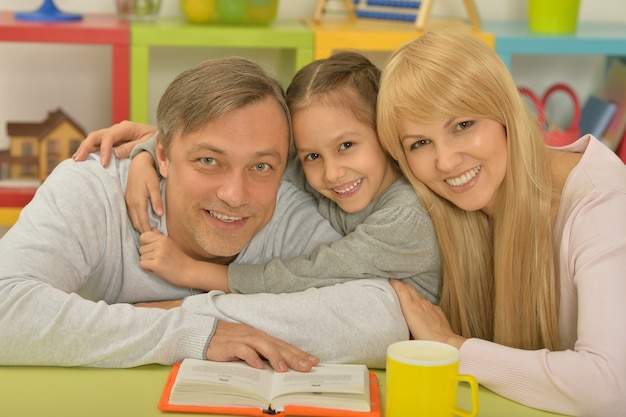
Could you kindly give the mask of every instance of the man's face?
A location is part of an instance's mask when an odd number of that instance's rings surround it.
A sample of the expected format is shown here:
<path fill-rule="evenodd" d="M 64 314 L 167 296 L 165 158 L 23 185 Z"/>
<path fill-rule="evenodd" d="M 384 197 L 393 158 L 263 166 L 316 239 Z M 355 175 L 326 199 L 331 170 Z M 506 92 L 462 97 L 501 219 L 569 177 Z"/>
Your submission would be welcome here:
<path fill-rule="evenodd" d="M 161 146 L 157 145 L 157 157 L 161 174 L 167 179 L 166 198 L 168 235 L 190 256 L 197 259 L 209 259 L 229 261 L 268 223 L 274 213 L 277 194 L 285 168 L 288 155 L 288 129 L 284 113 L 274 98 L 268 98 L 263 101 L 231 112 L 211 122 L 203 128 L 191 134 L 173 137 L 168 157 Z"/>

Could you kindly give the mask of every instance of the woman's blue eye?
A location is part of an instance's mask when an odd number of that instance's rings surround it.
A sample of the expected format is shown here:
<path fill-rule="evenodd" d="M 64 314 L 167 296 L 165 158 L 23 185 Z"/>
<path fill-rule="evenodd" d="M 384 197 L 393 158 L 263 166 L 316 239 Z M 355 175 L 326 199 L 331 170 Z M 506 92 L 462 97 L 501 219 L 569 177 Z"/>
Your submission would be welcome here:
<path fill-rule="evenodd" d="M 464 121 L 462 122 L 461 122 L 456 125 L 456 130 L 463 130 L 468 128 L 472 126 L 474 122 L 472 121 Z"/>
<path fill-rule="evenodd" d="M 421 139 L 423 140 L 419 140 L 413 143 L 410 148 L 412 149 L 416 149 L 429 143 L 430 143 L 430 141 L 425 139 Z"/>

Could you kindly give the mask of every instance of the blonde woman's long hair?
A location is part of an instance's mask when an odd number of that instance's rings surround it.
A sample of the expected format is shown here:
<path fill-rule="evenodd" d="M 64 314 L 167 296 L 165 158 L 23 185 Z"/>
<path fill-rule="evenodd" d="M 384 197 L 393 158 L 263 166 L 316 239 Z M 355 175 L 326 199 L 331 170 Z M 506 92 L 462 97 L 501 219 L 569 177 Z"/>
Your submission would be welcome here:
<path fill-rule="evenodd" d="M 551 206 L 553 197 L 551 170 L 541 133 L 534 117 L 527 109 L 507 68 L 492 50 L 482 41 L 470 35 L 451 31 L 435 31 L 427 33 L 403 46 L 393 54 L 383 71 L 378 102 L 378 122 L 379 136 L 384 148 L 395 158 L 428 209 L 436 229 L 444 261 L 444 274 L 441 305 L 456 333 L 466 337 L 477 337 L 513 347 L 527 349 L 559 349 L 557 325 L 557 298 L 558 288 L 552 242 Z M 398 121 L 404 118 L 419 123 L 431 123 L 461 116 L 491 119 L 504 126 L 507 134 L 507 170 L 499 192 L 493 219 L 488 220 L 481 211 L 470 212 L 460 209 L 425 186 L 412 174 L 399 138 Z"/>

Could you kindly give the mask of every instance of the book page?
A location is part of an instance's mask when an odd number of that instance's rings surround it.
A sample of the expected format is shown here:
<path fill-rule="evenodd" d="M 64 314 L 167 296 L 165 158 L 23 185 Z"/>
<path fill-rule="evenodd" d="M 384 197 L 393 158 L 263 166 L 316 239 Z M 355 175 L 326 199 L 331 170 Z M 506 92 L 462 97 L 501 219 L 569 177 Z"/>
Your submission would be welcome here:
<path fill-rule="evenodd" d="M 271 402 L 273 410 L 283 410 L 285 405 L 302 405 L 360 411 L 370 411 L 369 374 L 368 370 L 364 365 L 334 364 L 321 364 L 306 373 L 291 371 L 284 373 L 275 373 L 271 395 Z"/>
<path fill-rule="evenodd" d="M 201 405 L 211 405 L 252 406 L 266 407 L 269 402 L 269 394 L 273 371 L 267 367 L 263 370 L 255 369 L 242 362 L 214 362 L 186 358 L 181 364 L 170 398 L 170 404 Z"/>

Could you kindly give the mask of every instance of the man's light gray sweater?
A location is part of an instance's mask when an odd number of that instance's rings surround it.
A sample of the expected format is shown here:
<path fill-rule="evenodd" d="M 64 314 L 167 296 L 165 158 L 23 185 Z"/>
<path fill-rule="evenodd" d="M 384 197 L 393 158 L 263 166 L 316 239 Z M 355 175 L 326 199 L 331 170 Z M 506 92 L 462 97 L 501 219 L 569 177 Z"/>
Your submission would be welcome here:
<path fill-rule="evenodd" d="M 139 267 L 139 236 L 127 217 L 124 196 L 129 160 L 114 160 L 104 169 L 97 154 L 83 162 L 64 161 L 42 185 L 33 200 L 22 212 L 18 221 L 0 241 L 0 365 L 28 365 L 128 367 L 151 363 L 171 364 L 186 357 L 203 358 L 218 319 L 241 322 L 288 341 L 328 362 L 360 362 L 372 367 L 384 367 L 386 345 L 409 336 L 395 294 L 386 280 L 363 280 L 295 293 L 246 295 L 215 292 L 196 294 L 190 289 L 175 287 Z M 338 234 L 318 213 L 314 198 L 284 182 L 280 190 L 274 218 L 250 243 L 235 261 L 242 263 L 261 263 L 277 256 L 287 259 L 303 253 L 310 253 L 321 244 L 338 239 Z M 128 303 L 186 298 L 181 308 L 166 310 L 134 307 Z M 163 233 L 167 234 L 166 219 L 151 217 L 151 222 Z"/>

